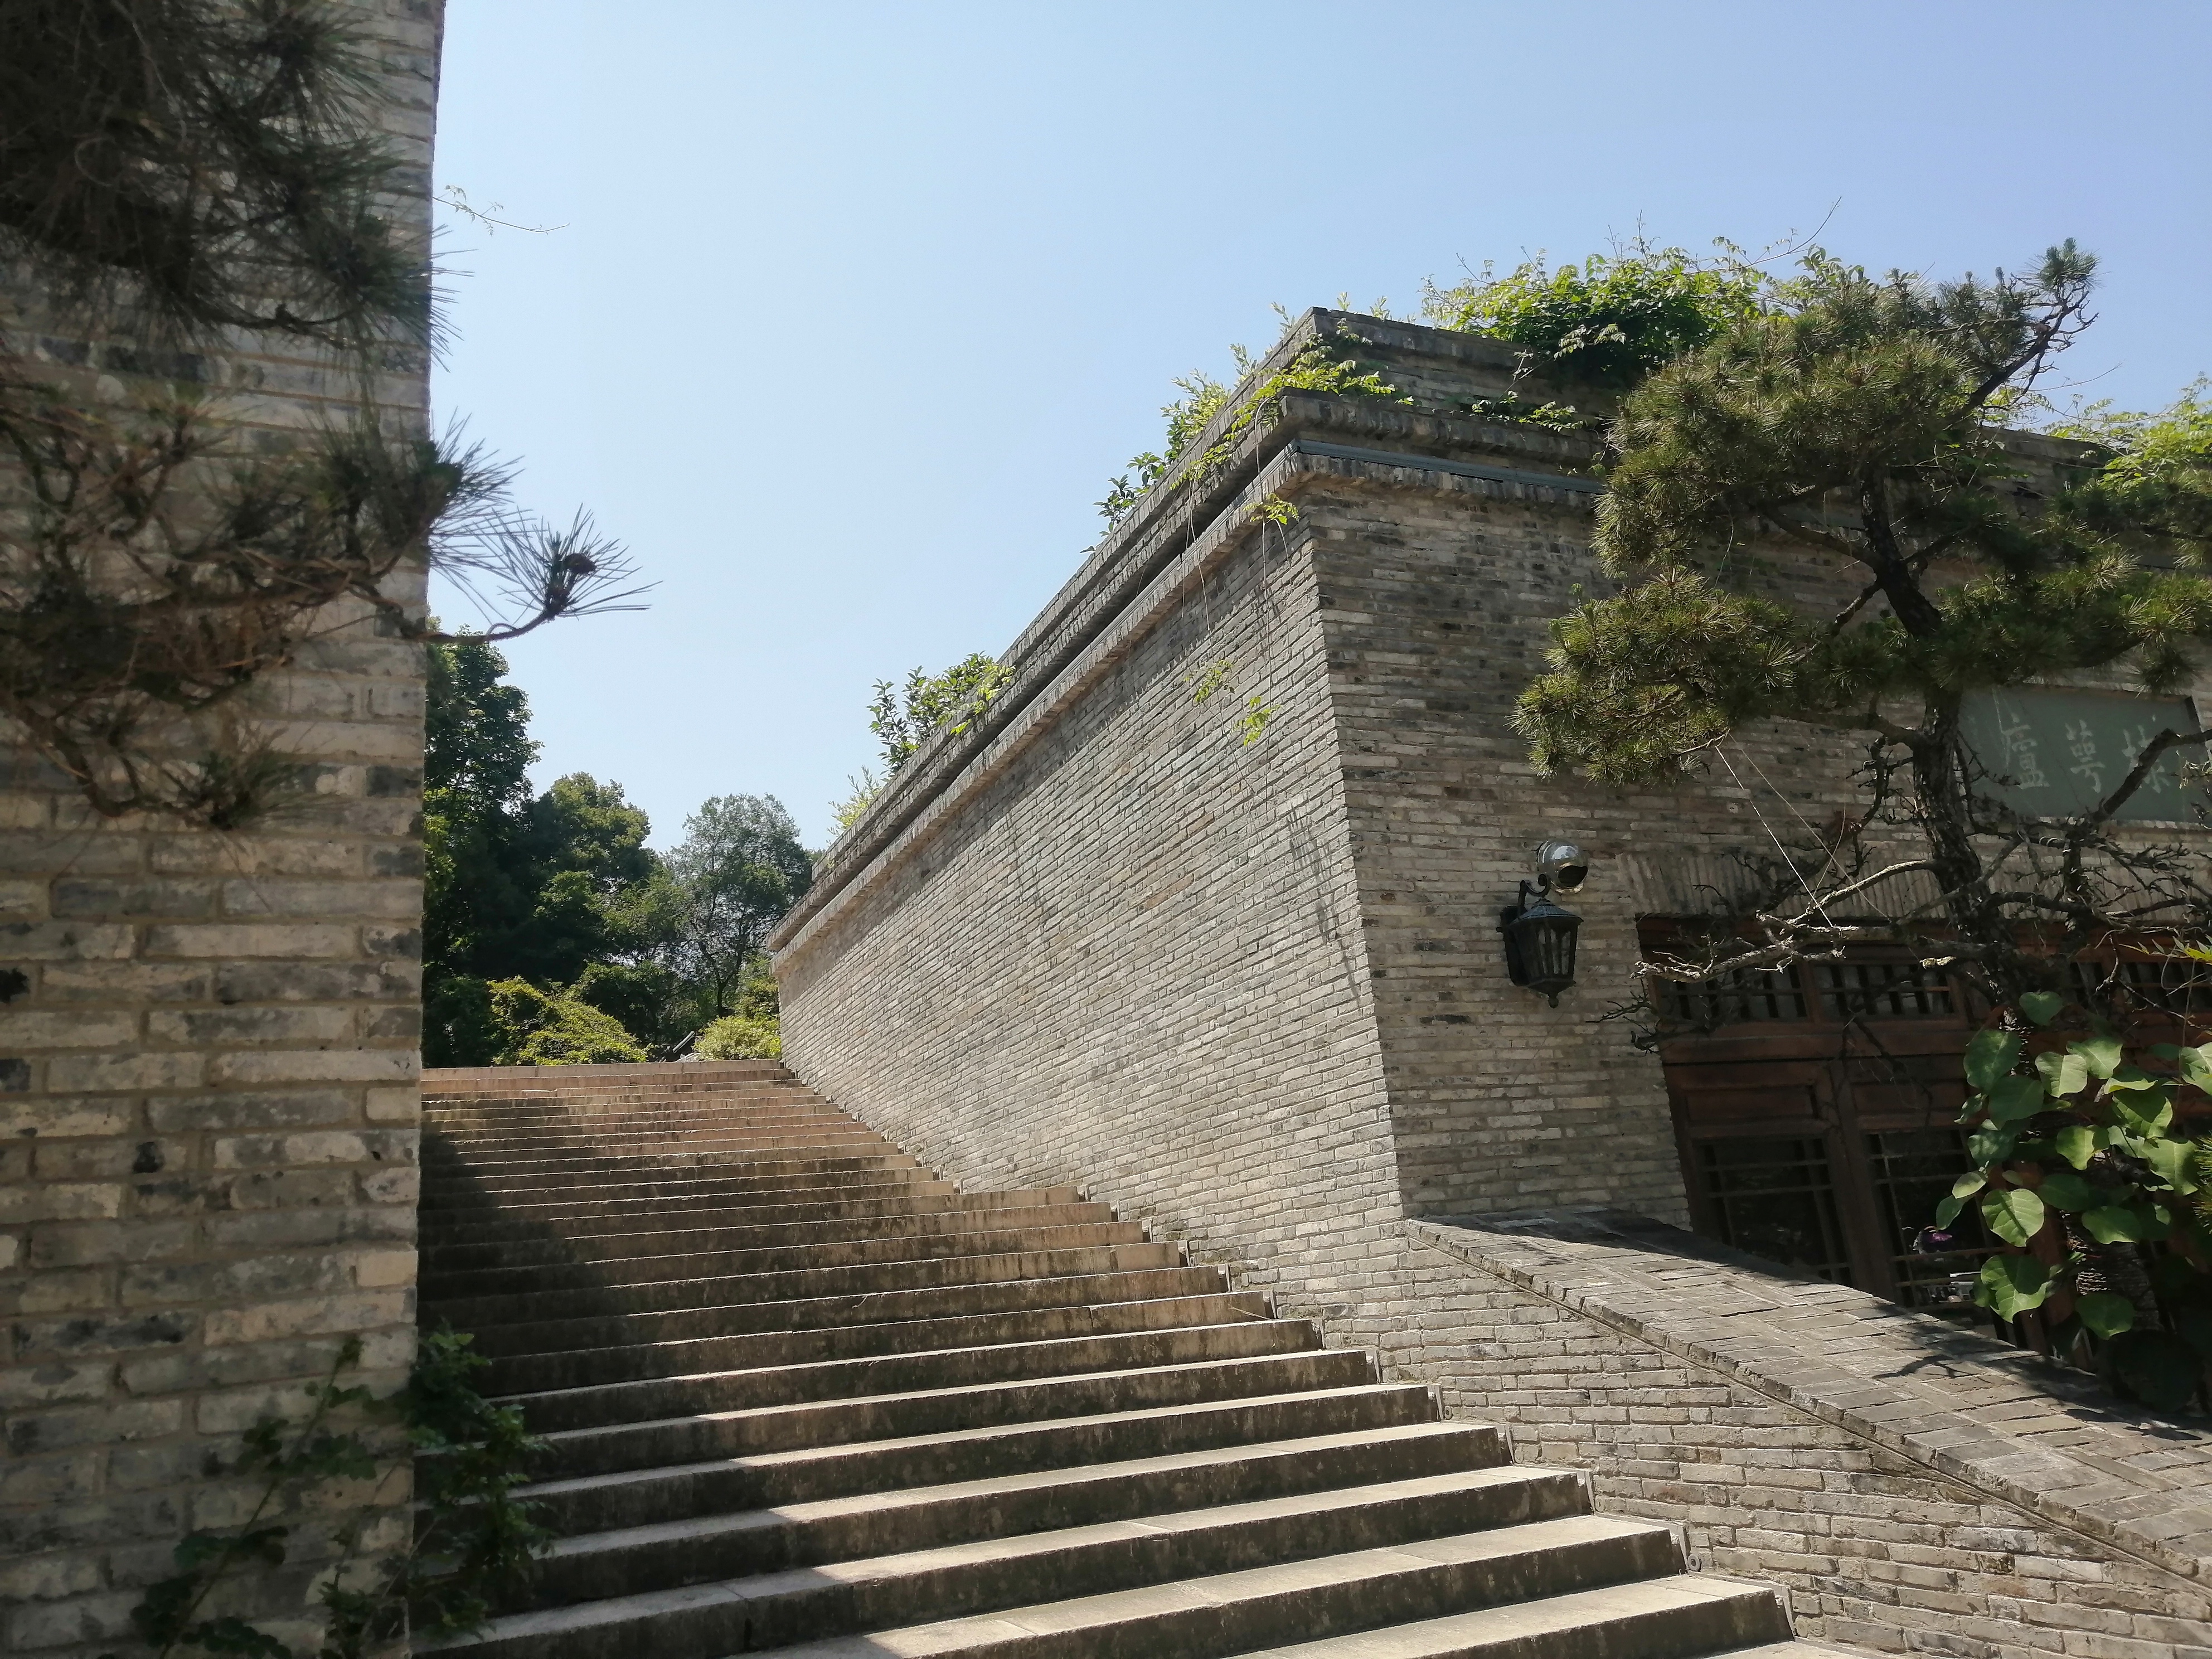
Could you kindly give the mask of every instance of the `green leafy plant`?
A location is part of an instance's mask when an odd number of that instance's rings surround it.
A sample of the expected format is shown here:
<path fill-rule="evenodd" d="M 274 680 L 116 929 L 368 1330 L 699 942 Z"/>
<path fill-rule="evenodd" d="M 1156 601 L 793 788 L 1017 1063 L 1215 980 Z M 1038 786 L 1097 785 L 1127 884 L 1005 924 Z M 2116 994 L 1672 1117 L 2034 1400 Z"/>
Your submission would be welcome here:
<path fill-rule="evenodd" d="M 1971 1041 L 1964 1066 L 1972 1093 L 1960 1115 L 1972 1164 L 1936 1211 L 1936 1224 L 1948 1227 L 1970 1203 L 2004 1249 L 1986 1260 L 1975 1286 L 1975 1301 L 2007 1322 L 2033 1318 L 2051 1352 L 2086 1358 L 2090 1351 L 2129 1395 L 2165 1410 L 2186 1407 L 2203 1383 L 2212 1339 L 2212 1149 L 2176 1115 L 2183 1091 L 2212 1090 L 2212 1046 L 2155 1045 L 2136 1064 L 2118 1036 L 2097 1029 L 2057 1047 L 2053 1029 L 2066 1010 L 2057 993 L 2030 992 L 2018 1000 L 2023 1030 L 1984 1030 Z"/>
<path fill-rule="evenodd" d="M 565 992 L 548 992 L 520 979 L 491 982 L 486 988 L 493 1026 L 503 1044 L 493 1064 L 510 1065 L 613 1064 L 642 1062 L 649 1057 L 642 1045 L 614 1016 Z"/>
<path fill-rule="evenodd" d="M 1223 464 L 1248 430 L 1273 419 L 1284 395 L 1301 391 L 1402 401 L 1395 387 L 1383 381 L 1377 367 L 1341 352 L 1334 340 L 1316 340 L 1302 349 L 1285 368 L 1247 387 L 1250 374 L 1230 387 L 1200 371 L 1173 382 L 1185 395 L 1162 408 L 1167 425 L 1164 451 L 1140 453 L 1127 463 L 1130 471 L 1115 478 L 1099 507 L 1109 524 L 1117 523 L 1150 495 L 1203 479 Z M 1200 451 L 1197 443 L 1215 418 L 1234 403 L 1240 410 L 1213 444 Z M 1237 348 L 1239 368 L 1247 368 L 1249 358 Z"/>
<path fill-rule="evenodd" d="M 858 821 L 880 793 L 884 783 L 872 769 L 863 766 L 858 773 L 848 775 L 847 795 L 830 804 L 833 822 L 838 834 L 842 835 Z"/>
<path fill-rule="evenodd" d="M 870 708 L 870 728 L 878 738 L 887 772 L 896 772 L 932 735 L 943 729 L 963 733 L 988 709 L 1011 681 L 1012 671 L 985 653 L 976 653 L 934 676 L 918 666 L 909 672 L 902 689 L 887 680 L 877 682 Z"/>
<path fill-rule="evenodd" d="M 490 1597 L 526 1583 L 550 1536 L 514 1495 L 538 1444 L 526 1433 L 519 1409 L 495 1406 L 475 1389 L 474 1378 L 489 1363 L 471 1352 L 467 1335 L 444 1329 L 424 1335 L 405 1388 L 385 1401 L 339 1380 L 362 1360 L 358 1338 L 345 1342 L 325 1377 L 308 1388 L 310 1411 L 300 1422 L 264 1416 L 249 1430 L 234 1472 L 262 1478 L 263 1486 L 246 1521 L 234 1528 L 192 1532 L 174 1547 L 174 1574 L 151 1585 L 130 1616 L 158 1659 L 198 1652 L 259 1659 L 295 1659 L 295 1650 L 245 1616 L 208 1611 L 256 1574 L 283 1568 L 294 1548 L 295 1528 L 268 1519 L 307 1492 L 337 1482 L 374 1483 L 359 1509 L 334 1522 L 313 1594 L 325 1622 L 316 1659 L 356 1659 L 407 1629 L 427 1638 L 477 1629 L 489 1615 Z M 356 1583 L 356 1558 L 366 1528 L 391 1506 L 384 1494 L 401 1462 L 345 1421 L 396 1420 L 412 1450 L 416 1516 L 411 1547 L 382 1559 L 367 1583 Z"/>
<path fill-rule="evenodd" d="M 782 1053 L 779 1021 L 773 1016 L 763 1018 L 732 1013 L 712 1022 L 701 1031 L 694 1052 L 703 1058 L 714 1060 L 757 1059 L 781 1060 Z"/>
<path fill-rule="evenodd" d="M 1212 660 L 1200 672 L 1188 678 L 1186 683 L 1192 686 L 1191 700 L 1194 704 L 1202 705 L 1231 683 L 1237 666 L 1233 659 L 1224 656 Z"/>
<path fill-rule="evenodd" d="M 1733 321 L 1761 310 L 1769 280 L 1737 250 L 1725 245 L 1720 258 L 1699 260 L 1678 247 L 1656 248 L 1640 242 L 1613 255 L 1594 254 L 1580 263 L 1551 268 L 1541 254 L 1500 276 L 1486 264 L 1480 275 L 1449 289 L 1428 288 L 1423 313 L 1433 325 L 1522 345 L 1554 373 L 1596 384 L 1621 386 L 1632 384 L 1662 365 L 1711 340 Z M 1574 413 L 1547 405 L 1507 416 L 1554 425 Z"/>

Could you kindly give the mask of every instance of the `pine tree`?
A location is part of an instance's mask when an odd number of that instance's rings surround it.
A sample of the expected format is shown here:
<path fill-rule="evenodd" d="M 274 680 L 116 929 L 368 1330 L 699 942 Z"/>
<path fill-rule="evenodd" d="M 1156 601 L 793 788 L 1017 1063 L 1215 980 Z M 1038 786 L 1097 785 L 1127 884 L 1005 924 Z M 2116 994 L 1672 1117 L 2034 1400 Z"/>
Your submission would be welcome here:
<path fill-rule="evenodd" d="M 1869 747 L 1869 821 L 1914 832 L 1919 845 L 1889 863 L 1841 864 L 1698 961 L 1647 963 L 1668 978 L 1778 966 L 1872 939 L 1906 941 L 1978 972 L 1999 1002 L 2057 980 L 2055 959 L 2023 945 L 2023 928 L 2061 929 L 2060 954 L 2120 930 L 2166 927 L 2200 938 L 2212 911 L 2190 859 L 2113 840 L 2108 826 L 2168 748 L 2202 746 L 2212 732 L 2161 732 L 2095 807 L 2064 820 L 2030 819 L 2008 808 L 1961 731 L 1962 706 L 1974 692 L 2120 666 L 2149 692 L 2181 685 L 2212 625 L 2212 582 L 2203 572 L 2212 514 L 2212 422 L 2192 401 L 2166 421 L 2109 423 L 2070 475 L 2041 476 L 2008 434 L 2056 357 L 2086 328 L 2095 261 L 2069 241 L 2051 250 L 2033 274 L 1931 284 L 1898 274 L 1879 280 L 1816 253 L 1804 272 L 1627 392 L 1609 434 L 1612 453 L 1594 547 L 1620 588 L 1557 621 L 1549 672 L 1525 692 L 1518 714 L 1538 763 L 1626 786 L 1674 776 L 1751 722 L 1777 719 L 1863 737 Z M 1852 592 L 1832 611 L 1816 612 L 1764 580 L 1779 549 L 1846 573 Z M 1941 899 L 1917 907 L 1899 897 L 1908 875 L 1932 877 Z"/>

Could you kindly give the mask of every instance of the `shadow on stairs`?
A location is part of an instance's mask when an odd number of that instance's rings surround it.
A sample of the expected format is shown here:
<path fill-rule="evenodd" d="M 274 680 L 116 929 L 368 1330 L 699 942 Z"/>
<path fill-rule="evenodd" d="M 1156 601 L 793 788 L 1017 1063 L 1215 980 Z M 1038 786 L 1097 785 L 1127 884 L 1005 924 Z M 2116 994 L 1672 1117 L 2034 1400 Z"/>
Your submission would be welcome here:
<path fill-rule="evenodd" d="M 790 1659 L 1209 1659 L 1258 1653 L 1318 1659 L 1679 1659 L 1725 1653 L 1808 1659 L 1835 1651 L 1795 1642 L 1774 1587 L 1686 1572 L 1677 1536 L 1660 1523 L 1595 1514 L 1581 1474 L 1515 1463 L 1497 1426 L 1444 1419 L 1429 1389 L 1380 1381 L 1371 1355 L 1324 1347 L 1315 1325 L 1290 1319 L 1068 1188 L 964 1194 L 767 1061 L 426 1076 L 421 1316 L 475 1333 L 491 1382 L 550 1443 L 529 1498 L 559 1537 L 530 1604 L 509 1607 L 479 1634 L 422 1649 L 468 1659 L 707 1659 L 769 1651 Z"/>

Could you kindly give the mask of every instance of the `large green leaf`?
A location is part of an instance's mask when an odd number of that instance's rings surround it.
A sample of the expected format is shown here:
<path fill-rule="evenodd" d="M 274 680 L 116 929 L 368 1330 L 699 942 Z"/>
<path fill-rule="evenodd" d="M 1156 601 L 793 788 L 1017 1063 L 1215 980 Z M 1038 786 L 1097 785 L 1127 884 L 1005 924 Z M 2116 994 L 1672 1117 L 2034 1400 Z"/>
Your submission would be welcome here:
<path fill-rule="evenodd" d="M 2181 1048 L 2178 1052 L 2181 1076 L 2185 1082 L 2208 1093 L 2212 1093 L 2212 1042 L 2199 1047 Z"/>
<path fill-rule="evenodd" d="M 2062 1097 L 2075 1094 L 2086 1086 L 2089 1077 L 2087 1064 L 2080 1054 L 2070 1052 L 2062 1054 L 2053 1052 L 2037 1056 L 2034 1064 L 2046 1090 L 2052 1097 Z"/>
<path fill-rule="evenodd" d="M 2051 1277 L 2045 1266 L 2030 1256 L 1999 1255 L 1988 1258 L 1978 1277 L 1976 1300 L 2008 1321 L 2043 1304 L 2050 1288 Z"/>
<path fill-rule="evenodd" d="M 2009 1188 L 1984 1192 L 1978 1203 L 1983 1220 L 1995 1236 L 2012 1245 L 2024 1246 L 2044 1227 L 2046 1212 L 2043 1201 L 2033 1191 L 2022 1188 Z"/>
<path fill-rule="evenodd" d="M 2203 1378 L 2203 1359 L 2186 1340 L 2172 1333 L 2156 1329 L 2130 1330 L 2113 1339 L 2107 1352 L 2114 1373 L 2127 1389 L 2146 1403 L 2166 1410 L 2179 1410 L 2188 1406 Z"/>
<path fill-rule="evenodd" d="M 1977 1164 L 1986 1167 L 2000 1164 L 2008 1158 L 2019 1139 L 2020 1131 L 2016 1127 L 1987 1127 L 1975 1132 L 1968 1137 L 1967 1145 L 1970 1156 Z"/>
<path fill-rule="evenodd" d="M 2078 1212 L 2094 1207 L 2106 1201 L 2106 1193 L 2070 1169 L 2047 1171 L 2037 1190 L 2047 1206 L 2068 1212 Z"/>
<path fill-rule="evenodd" d="M 2056 993 L 2044 991 L 2026 993 L 2019 998 L 2018 1006 L 2023 1014 L 2039 1026 L 2048 1025 L 2065 1006 L 2064 999 Z"/>
<path fill-rule="evenodd" d="M 2153 1242 L 2165 1238 L 2171 1231 L 2171 1218 L 2162 1207 L 2141 1204 L 2106 1205 L 2086 1212 L 2082 1218 L 2084 1227 L 2100 1243 Z"/>
<path fill-rule="evenodd" d="M 2173 1112 L 2170 1096 L 2163 1088 L 2135 1092 L 2111 1094 L 2107 1099 L 2118 1123 L 2136 1136 L 2154 1136 L 2161 1134 L 2172 1121 Z"/>
<path fill-rule="evenodd" d="M 2006 1077 L 1999 1079 L 1989 1092 L 1987 1110 L 1991 1119 L 2000 1124 L 2025 1121 L 2045 1109 L 2047 1103 L 2043 1084 L 2035 1078 Z"/>
<path fill-rule="evenodd" d="M 2113 1291 L 2098 1291 L 2080 1296 L 2075 1304 L 2076 1313 L 2086 1328 L 2100 1337 L 2110 1338 L 2132 1328 L 2137 1312 L 2129 1297 Z"/>
<path fill-rule="evenodd" d="M 2117 1036 L 2100 1035 L 2070 1043 L 2068 1051 L 2082 1058 L 2092 1075 L 2100 1079 L 2110 1079 L 2121 1064 L 2123 1057 L 2122 1045 Z"/>
<path fill-rule="evenodd" d="M 2098 1149 L 2094 1132 L 2086 1126 L 2070 1125 L 2056 1132 L 2051 1138 L 2055 1149 L 2076 1170 L 2084 1170 Z"/>
<path fill-rule="evenodd" d="M 1965 1073 L 1972 1086 L 1985 1093 L 2012 1070 L 2021 1051 L 2022 1042 L 2019 1036 L 1991 1030 L 1978 1031 L 1968 1045 L 1965 1058 Z"/>
<path fill-rule="evenodd" d="M 1986 1186 L 1986 1176 L 1978 1171 L 1969 1171 L 1956 1177 L 1948 1196 L 1939 1202 L 1934 1217 L 1938 1228 L 1948 1228 L 1960 1212 L 1966 1200 Z"/>
<path fill-rule="evenodd" d="M 2140 1148 L 2143 1158 L 2178 1193 L 2187 1194 L 2197 1190 L 2198 1183 L 2193 1166 L 2196 1146 L 2192 1142 L 2160 1138 L 2144 1140 Z"/>

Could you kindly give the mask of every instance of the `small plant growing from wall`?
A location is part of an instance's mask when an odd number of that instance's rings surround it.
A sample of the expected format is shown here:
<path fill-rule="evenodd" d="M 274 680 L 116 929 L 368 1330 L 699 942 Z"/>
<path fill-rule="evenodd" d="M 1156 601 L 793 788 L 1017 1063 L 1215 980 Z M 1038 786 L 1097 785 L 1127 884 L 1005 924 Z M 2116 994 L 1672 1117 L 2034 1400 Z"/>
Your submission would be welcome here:
<path fill-rule="evenodd" d="M 234 1472 L 261 1481 L 258 1501 L 238 1527 L 191 1533 L 174 1547 L 174 1573 L 152 1585 L 131 1613 L 132 1625 L 159 1659 L 193 1654 L 248 1656 L 248 1659 L 299 1659 L 293 1647 L 228 1606 L 301 1555 L 314 1565 L 325 1632 L 314 1659 L 358 1659 L 406 1632 L 426 1638 L 480 1627 L 495 1597 L 527 1583 L 549 1536 L 514 1495 L 535 1449 L 516 1408 L 494 1406 L 476 1390 L 474 1377 L 489 1363 L 471 1352 L 468 1336 L 446 1330 L 426 1334 L 404 1389 L 387 1401 L 341 1381 L 362 1357 L 357 1338 L 344 1344 L 326 1377 L 308 1389 L 309 1409 L 298 1421 L 264 1416 L 248 1431 Z M 405 1452 L 372 1426 L 380 1419 L 395 1424 L 412 1462 L 415 1506 L 409 1547 L 382 1554 L 373 1573 L 357 1571 L 355 1559 L 370 1527 L 395 1516 L 407 1526 L 408 1510 L 394 1507 L 394 1486 L 408 1467 Z M 305 1540 L 298 1528 L 266 1520 L 313 1489 L 365 1486 L 366 1496 L 329 1523 L 325 1537 Z"/>

